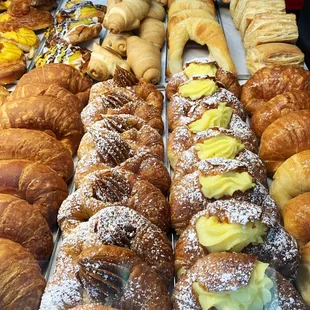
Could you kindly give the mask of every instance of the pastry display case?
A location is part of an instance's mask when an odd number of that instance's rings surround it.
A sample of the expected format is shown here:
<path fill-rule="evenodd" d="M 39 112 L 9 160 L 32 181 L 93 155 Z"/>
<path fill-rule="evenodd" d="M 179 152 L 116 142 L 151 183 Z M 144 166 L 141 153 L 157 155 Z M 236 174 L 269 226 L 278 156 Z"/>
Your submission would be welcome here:
<path fill-rule="evenodd" d="M 0 65 L 4 65 L 0 72 L 0 242 L 0 309 L 96 309 L 169 309 L 190 310 L 213 309 L 270 309 L 305 310 L 310 308 L 309 234 L 310 100 L 310 74 L 303 62 L 305 56 L 295 44 L 298 34 L 295 15 L 285 13 L 284 0 L 256 1 L 170 0 L 84 0 L 36 1 L 13 0 L 0 2 Z M 1 54 L 7 50 L 11 56 L 1 61 Z M 280 19 L 285 26 L 277 27 Z"/>

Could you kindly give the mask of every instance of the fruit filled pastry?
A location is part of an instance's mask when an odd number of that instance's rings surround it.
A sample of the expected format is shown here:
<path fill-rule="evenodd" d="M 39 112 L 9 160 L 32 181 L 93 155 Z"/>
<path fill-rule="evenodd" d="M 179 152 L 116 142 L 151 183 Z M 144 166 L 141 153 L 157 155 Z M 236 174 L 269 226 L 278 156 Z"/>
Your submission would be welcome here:
<path fill-rule="evenodd" d="M 242 89 L 241 101 L 244 104 L 247 111 L 252 114 L 264 104 L 276 96 L 288 92 L 297 90 L 300 91 L 310 91 L 310 72 L 298 66 L 275 65 L 271 66 L 265 67 L 257 71 L 244 85 Z"/>
<path fill-rule="evenodd" d="M 47 50 L 41 54 L 36 57 L 35 62 L 36 67 L 42 66 L 46 64 L 53 63 L 61 63 L 65 64 L 70 65 L 76 69 L 84 73 L 86 72 L 89 60 L 90 60 L 91 54 L 90 50 L 66 44 L 67 43 L 60 43 L 50 47 L 48 50 Z"/>
<path fill-rule="evenodd" d="M 234 198 L 240 201 L 245 201 L 259 205 L 266 209 L 277 210 L 276 204 L 270 197 L 267 190 L 258 180 L 258 175 L 251 175 L 248 166 L 245 162 L 229 159 L 217 158 L 205 159 L 203 165 L 199 166 L 199 169 L 192 173 L 188 174 L 177 180 L 174 180 L 170 189 L 170 196 L 171 218 L 172 227 L 176 229 L 176 233 L 179 234 L 186 228 L 193 215 L 200 211 L 205 209 L 209 203 L 219 199 L 225 199 Z"/>
<path fill-rule="evenodd" d="M 270 309 L 303 310 L 309 309 L 291 283 L 266 263 L 259 261 L 255 256 L 239 253 L 212 253 L 199 260 L 180 280 L 176 285 L 172 299 L 173 306 L 175 310 L 197 310 L 220 309 L 261 309 L 259 310 Z"/>
<path fill-rule="evenodd" d="M 0 85 L 6 85 L 12 83 L 18 79 L 25 73 L 26 67 L 25 57 L 22 50 L 14 44 L 7 42 L 0 42 Z"/>
<path fill-rule="evenodd" d="M 171 165 L 174 169 L 178 160 L 182 154 L 182 152 L 199 143 L 203 145 L 204 141 L 214 136 L 225 135 L 236 137 L 238 141 L 242 143 L 247 150 L 256 153 L 258 152 L 258 142 L 256 137 L 252 130 L 248 126 L 239 116 L 232 114 L 233 110 L 230 108 L 225 106 L 225 103 L 220 103 L 218 109 L 211 109 L 205 112 L 201 118 L 186 125 L 180 126 L 175 128 L 168 138 L 168 156 Z M 227 156 L 232 158 L 232 154 L 228 155 L 221 154 L 219 149 L 219 152 L 215 152 L 213 155 L 209 153 L 211 157 L 223 157 Z M 229 146 L 226 142 L 236 142 L 225 138 L 225 143 L 221 138 L 220 144 L 225 144 L 225 148 Z M 215 138 L 210 141 L 213 142 L 220 138 Z M 235 149 L 236 154 L 242 150 Z M 206 141 L 205 145 L 207 145 L 211 142 Z"/>
<path fill-rule="evenodd" d="M 56 269 L 42 299 L 41 309 L 66 309 L 86 303 L 98 303 L 119 308 L 120 304 L 126 300 L 136 306 L 122 309 L 149 309 L 147 305 L 153 302 L 157 305 L 153 309 L 168 309 L 168 292 L 163 283 L 169 285 L 173 275 L 173 255 L 171 245 L 168 239 L 162 231 L 137 212 L 128 208 L 120 207 L 105 208 L 93 216 L 88 222 L 82 223 L 70 234 L 64 238 L 56 264 Z M 149 267 L 146 273 L 147 278 L 143 278 L 136 282 L 140 272 L 144 274 L 144 270 L 139 269 L 134 273 L 130 275 L 130 269 L 124 260 L 128 251 L 141 261 L 146 263 Z M 86 254 L 92 249 L 97 249 L 91 258 L 86 259 Z M 144 306 L 137 308 L 135 303 L 141 303 L 144 299 Z M 132 293 L 138 290 L 136 294 Z"/>
<path fill-rule="evenodd" d="M 80 223 L 88 220 L 93 215 L 103 208 L 112 207 L 126 206 L 137 211 L 162 230 L 168 232 L 170 225 L 170 218 L 169 205 L 161 191 L 149 182 L 140 178 L 140 176 L 126 170 L 117 168 L 99 170 L 90 174 L 83 180 L 83 184 L 71 195 L 63 202 L 58 214 L 58 222 L 63 234 L 68 234 Z"/>
<path fill-rule="evenodd" d="M 170 177 L 168 172 L 162 161 L 163 159 L 163 143 L 161 135 L 155 130 L 146 124 L 139 128 L 139 123 L 134 124 L 128 128 L 114 129 L 108 127 L 114 122 L 107 119 L 96 123 L 92 126 L 82 139 L 78 152 L 79 162 L 78 162 L 75 180 L 77 187 L 81 185 L 85 176 L 95 170 L 118 166 L 126 170 L 139 174 L 142 178 L 147 180 L 164 192 L 168 191 L 170 184 Z"/>
<path fill-rule="evenodd" d="M 179 86 L 194 76 L 198 75 L 204 75 L 215 76 L 217 81 L 219 81 L 225 88 L 231 92 L 237 97 L 239 98 L 241 94 L 241 87 L 236 76 L 231 72 L 224 70 L 220 67 L 218 65 L 216 61 L 206 58 L 202 59 L 201 58 L 195 59 L 185 63 L 182 71 L 173 75 L 170 79 L 167 85 L 166 91 L 167 97 L 170 101 L 174 94 L 178 92 Z"/>
<path fill-rule="evenodd" d="M 227 111 L 226 114 L 230 111 L 230 117 L 233 112 L 245 120 L 245 112 L 243 107 L 239 100 L 229 91 L 223 88 L 221 84 L 216 81 L 214 77 L 206 76 L 195 76 L 182 84 L 178 88 L 178 92 L 172 96 L 168 106 L 168 110 L 167 110 L 169 126 L 170 131 L 181 125 L 189 123 L 202 117 L 206 110 L 218 108 L 220 104 L 225 107 Z"/>
<path fill-rule="evenodd" d="M 296 283 L 298 289 L 308 306 L 310 306 L 310 288 L 309 284 L 310 274 L 310 243 L 309 241 L 306 245 L 301 248 L 301 257 L 302 257 L 297 279 Z"/>
<path fill-rule="evenodd" d="M 175 266 L 179 277 L 185 273 L 197 260 L 211 253 L 228 251 L 229 252 L 243 252 L 252 254 L 257 256 L 259 260 L 266 262 L 285 276 L 296 276 L 297 269 L 299 261 L 299 250 L 295 239 L 285 231 L 283 227 L 279 225 L 276 210 L 266 209 L 258 205 L 239 201 L 232 199 L 227 200 L 219 200 L 208 204 L 205 210 L 198 212 L 191 220 L 189 225 L 181 235 L 177 242 L 175 252 Z"/>

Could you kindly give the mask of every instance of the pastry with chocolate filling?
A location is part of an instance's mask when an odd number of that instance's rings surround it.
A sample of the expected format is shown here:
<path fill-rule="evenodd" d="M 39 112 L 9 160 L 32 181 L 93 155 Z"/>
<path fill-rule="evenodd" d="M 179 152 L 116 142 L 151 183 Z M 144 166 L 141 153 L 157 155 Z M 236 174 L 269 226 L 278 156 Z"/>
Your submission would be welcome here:
<path fill-rule="evenodd" d="M 168 100 L 171 100 L 172 96 L 178 92 L 178 87 L 189 79 L 194 76 L 205 75 L 214 76 L 225 88 L 231 92 L 238 98 L 241 96 L 241 87 L 236 76 L 231 72 L 225 70 L 219 67 L 216 61 L 209 59 L 194 59 L 185 63 L 182 71 L 173 75 L 167 84 L 166 93 Z"/>
<path fill-rule="evenodd" d="M 276 215 L 278 213 L 278 209 L 275 203 L 270 197 L 267 190 L 258 180 L 258 175 L 251 171 L 246 163 L 237 160 L 218 158 L 205 159 L 202 165 L 199 165 L 197 170 L 178 179 L 173 181 L 170 191 L 171 223 L 177 234 L 180 234 L 188 225 L 193 215 L 202 210 L 206 209 L 209 203 L 219 199 L 227 199 L 234 198 L 239 201 L 245 201 L 259 205 L 265 210 L 272 212 Z"/>
<path fill-rule="evenodd" d="M 197 261 L 195 265 L 184 275 L 176 285 L 172 299 L 173 309 L 178 310 L 193 310 L 226 309 L 228 304 L 230 309 L 261 309 L 304 310 L 308 309 L 301 297 L 290 282 L 266 263 L 259 261 L 255 256 L 239 253 L 213 253 L 206 256 Z"/>
<path fill-rule="evenodd" d="M 103 119 L 94 124 L 83 137 L 78 152 L 79 160 L 75 178 L 76 186 L 80 186 L 83 182 L 83 178 L 88 174 L 96 170 L 119 166 L 119 167 L 137 174 L 157 187 L 165 193 L 168 191 L 170 184 L 170 176 L 163 162 L 163 152 L 164 148 L 161 135 L 154 129 L 148 125 L 142 120 L 130 115 L 112 115 L 103 117 Z"/>
<path fill-rule="evenodd" d="M 278 219 L 275 213 L 271 210 L 265 209 L 261 206 L 244 201 L 238 201 L 234 199 L 220 200 L 208 204 L 204 210 L 197 213 L 191 220 L 189 225 L 181 235 L 177 242 L 175 252 L 175 266 L 179 278 L 199 259 L 211 253 L 228 251 L 229 252 L 243 252 L 256 255 L 258 259 L 269 264 L 285 276 L 296 276 L 296 273 L 299 261 L 299 252 L 297 244 L 294 238 L 285 232 L 284 228 L 278 224 Z"/>

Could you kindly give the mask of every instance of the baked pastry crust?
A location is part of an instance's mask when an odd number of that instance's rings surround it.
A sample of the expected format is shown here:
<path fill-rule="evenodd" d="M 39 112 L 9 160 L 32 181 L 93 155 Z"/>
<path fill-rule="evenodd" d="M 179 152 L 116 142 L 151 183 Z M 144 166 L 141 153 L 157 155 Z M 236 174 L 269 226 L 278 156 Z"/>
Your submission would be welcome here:
<path fill-rule="evenodd" d="M 22 77 L 23 74 L 25 73 L 26 69 L 25 57 L 23 55 L 22 58 L 18 60 L 0 64 L 0 85 L 5 85 L 10 84 Z M 1 47 L 1 42 L 0 45 Z"/>
<path fill-rule="evenodd" d="M 9 96 L 9 94 L 8 90 L 4 87 L 0 85 L 0 106 L 6 101 L 8 96 Z"/>

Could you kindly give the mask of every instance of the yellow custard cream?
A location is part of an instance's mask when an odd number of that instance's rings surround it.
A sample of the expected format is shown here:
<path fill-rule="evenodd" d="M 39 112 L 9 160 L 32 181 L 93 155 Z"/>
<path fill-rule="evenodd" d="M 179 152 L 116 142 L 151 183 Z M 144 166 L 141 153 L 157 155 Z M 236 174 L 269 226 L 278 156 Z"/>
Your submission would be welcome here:
<path fill-rule="evenodd" d="M 190 100 L 195 100 L 200 98 L 204 96 L 210 96 L 214 94 L 218 89 L 218 87 L 213 79 L 202 78 L 198 78 L 196 79 L 192 79 L 187 81 L 180 86 L 178 90 L 181 96 L 184 97 L 192 99 Z"/>
<path fill-rule="evenodd" d="M 232 114 L 232 108 L 228 107 L 226 107 L 226 103 L 220 103 L 217 109 L 213 109 L 205 111 L 200 119 L 189 124 L 189 128 L 192 133 L 195 133 L 206 130 L 210 128 L 216 127 L 227 128 L 231 118 Z"/>
<path fill-rule="evenodd" d="M 213 198 L 218 199 L 224 196 L 232 196 L 236 191 L 240 191 L 244 192 L 250 189 L 256 185 L 252 182 L 252 178 L 248 172 L 241 172 L 241 173 L 229 171 L 222 174 L 211 176 L 205 176 L 199 175 L 199 181 L 202 187 L 202 191 L 205 197 L 209 198 L 209 199 Z"/>
<path fill-rule="evenodd" d="M 198 296 L 198 300 L 203 310 L 207 310 L 213 307 L 219 310 L 263 310 L 265 305 L 269 303 L 272 299 L 271 289 L 273 288 L 273 281 L 264 273 L 268 267 L 268 264 L 256 261 L 250 280 L 247 286 L 242 287 L 235 291 L 213 292 L 208 292 L 197 282 L 193 282 L 193 289 Z"/>
<path fill-rule="evenodd" d="M 207 217 L 203 216 L 196 221 L 196 230 L 199 242 L 202 245 L 207 249 L 209 253 L 226 251 L 237 252 L 241 252 L 244 248 L 250 244 L 256 245 L 264 242 L 262 236 L 266 235 L 267 229 L 266 225 L 259 221 L 255 221 L 244 225 L 236 223 L 221 223 L 216 216 Z"/>
<path fill-rule="evenodd" d="M 192 63 L 188 65 L 184 71 L 184 74 L 189 78 L 190 78 L 195 75 L 206 75 L 215 76 L 217 71 L 217 68 L 215 64 L 211 63 Z"/>
<path fill-rule="evenodd" d="M 203 143 L 198 143 L 195 145 L 195 149 L 200 160 L 217 157 L 230 159 L 234 159 L 239 152 L 244 149 L 244 145 L 236 139 L 229 136 L 223 135 L 219 135 L 203 141 Z"/>
<path fill-rule="evenodd" d="M 0 43 L 0 64 L 3 63 L 7 63 L 13 61 L 19 60 L 23 54 L 23 51 L 13 44 L 5 42 L 1 42 L 3 43 Z"/>
<path fill-rule="evenodd" d="M 3 33 L 0 34 L 0 38 L 1 37 L 12 40 L 18 43 L 25 45 L 30 46 L 30 47 L 35 45 L 37 41 L 37 38 L 35 34 L 32 30 L 25 28 L 20 28 L 15 31 L 11 31 Z"/>
<path fill-rule="evenodd" d="M 11 18 L 11 16 L 7 13 L 1 13 L 0 16 L 0 22 L 5 22 L 10 20 Z"/>

